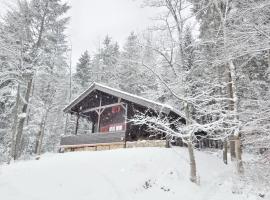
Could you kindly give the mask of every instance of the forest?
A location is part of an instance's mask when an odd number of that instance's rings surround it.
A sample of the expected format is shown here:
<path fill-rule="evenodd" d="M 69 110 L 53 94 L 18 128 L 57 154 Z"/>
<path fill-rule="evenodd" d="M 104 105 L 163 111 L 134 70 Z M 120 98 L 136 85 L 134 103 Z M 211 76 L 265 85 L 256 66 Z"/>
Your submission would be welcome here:
<path fill-rule="evenodd" d="M 159 14 L 153 17 L 153 26 L 141 32 L 134 31 L 127 35 L 125 43 L 121 45 L 107 34 L 93 54 L 86 49 L 73 67 L 71 60 L 72 49 L 66 30 L 69 20 L 69 4 L 59 0 L 17 0 L 0 19 L 0 163 L 9 163 L 15 160 L 26 160 L 32 157 L 49 152 L 58 152 L 61 135 L 72 134 L 76 119 L 63 113 L 63 109 L 73 99 L 89 87 L 93 81 L 172 106 L 181 112 L 186 121 L 186 125 L 171 129 L 169 119 L 139 115 L 132 121 L 138 124 L 147 124 L 151 129 L 163 132 L 170 138 L 179 138 L 187 145 L 191 167 L 190 181 L 198 182 L 194 149 L 201 150 L 196 145 L 198 141 L 195 132 L 202 131 L 208 134 L 205 137 L 222 142 L 224 164 L 227 164 L 229 158 L 235 161 L 237 174 L 251 181 L 259 181 L 267 184 L 270 178 L 270 10 L 270 0 L 145 0 L 141 6 L 160 10 Z M 242 155 L 243 151 L 255 155 L 256 159 L 243 160 Z"/>

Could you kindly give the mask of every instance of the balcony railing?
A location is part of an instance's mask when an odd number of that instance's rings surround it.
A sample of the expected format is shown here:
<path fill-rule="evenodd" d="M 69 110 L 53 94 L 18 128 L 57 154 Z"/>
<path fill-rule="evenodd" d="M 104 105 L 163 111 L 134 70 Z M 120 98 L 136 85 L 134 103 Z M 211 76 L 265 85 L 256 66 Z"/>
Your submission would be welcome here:
<path fill-rule="evenodd" d="M 87 145 L 91 146 L 91 144 L 95 145 L 96 144 L 115 143 L 120 142 L 124 142 L 125 138 L 125 132 L 123 131 L 121 131 L 119 132 L 98 133 L 95 133 L 78 135 L 74 135 L 64 136 L 61 138 L 60 145 L 63 146 L 72 146 L 83 145 L 87 146 Z"/>

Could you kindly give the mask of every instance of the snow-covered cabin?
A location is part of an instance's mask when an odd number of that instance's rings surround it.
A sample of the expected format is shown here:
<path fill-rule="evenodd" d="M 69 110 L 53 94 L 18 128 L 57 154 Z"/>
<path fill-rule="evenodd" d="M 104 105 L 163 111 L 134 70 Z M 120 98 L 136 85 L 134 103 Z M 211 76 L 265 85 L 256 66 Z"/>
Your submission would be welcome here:
<path fill-rule="evenodd" d="M 64 112 L 72 115 L 76 115 L 76 119 L 77 117 L 74 133 L 75 134 L 62 137 L 60 144 L 65 151 L 70 151 L 90 149 L 103 147 L 103 149 L 109 149 L 113 148 L 126 147 L 127 142 L 142 140 L 146 140 L 163 139 L 162 134 L 155 135 L 153 138 L 148 136 L 153 135 L 146 125 L 135 125 L 130 121 L 134 116 L 138 112 L 148 115 L 162 114 L 172 120 L 178 119 L 181 123 L 185 123 L 185 120 L 180 115 L 178 111 L 167 105 L 156 102 L 113 88 L 94 82 L 91 86 L 68 105 L 68 106 L 64 108 Z M 80 119 L 82 118 L 87 119 L 92 126 L 87 134 L 78 134 L 78 128 L 80 125 Z"/>

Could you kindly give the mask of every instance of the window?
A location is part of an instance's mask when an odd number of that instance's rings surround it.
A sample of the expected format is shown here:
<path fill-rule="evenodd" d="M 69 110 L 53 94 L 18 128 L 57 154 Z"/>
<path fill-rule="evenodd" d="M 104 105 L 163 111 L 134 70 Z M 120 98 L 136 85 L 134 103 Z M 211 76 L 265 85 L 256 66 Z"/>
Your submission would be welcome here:
<path fill-rule="evenodd" d="M 116 131 L 120 131 L 123 130 L 123 126 L 121 125 L 117 125 L 116 127 Z"/>
<path fill-rule="evenodd" d="M 112 113 L 117 113 L 121 111 L 121 107 L 119 106 L 113 106 L 112 109 Z"/>
<path fill-rule="evenodd" d="M 114 132 L 115 130 L 115 126 L 110 126 L 109 128 L 109 132 Z"/>

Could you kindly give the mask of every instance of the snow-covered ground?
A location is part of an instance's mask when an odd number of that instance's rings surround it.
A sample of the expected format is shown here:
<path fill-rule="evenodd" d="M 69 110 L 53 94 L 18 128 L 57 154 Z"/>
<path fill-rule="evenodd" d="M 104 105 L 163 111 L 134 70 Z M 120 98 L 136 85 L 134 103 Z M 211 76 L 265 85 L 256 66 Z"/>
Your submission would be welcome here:
<path fill-rule="evenodd" d="M 270 199 L 269 195 L 262 198 L 256 194 L 250 192 L 242 187 L 240 183 L 232 174 L 232 166 L 223 164 L 220 158 L 215 153 L 196 152 L 196 156 L 198 171 L 200 178 L 200 185 L 193 184 L 189 180 L 189 165 L 186 148 L 180 148 L 167 149 L 163 148 L 137 148 L 135 149 L 123 149 L 107 151 L 93 152 L 79 152 L 59 154 L 47 154 L 43 156 L 39 160 L 21 161 L 8 165 L 4 165 L 0 166 L 0 199 L 5 200 L 102 200 L 177 200 L 247 200 Z"/>

